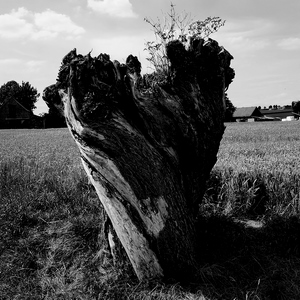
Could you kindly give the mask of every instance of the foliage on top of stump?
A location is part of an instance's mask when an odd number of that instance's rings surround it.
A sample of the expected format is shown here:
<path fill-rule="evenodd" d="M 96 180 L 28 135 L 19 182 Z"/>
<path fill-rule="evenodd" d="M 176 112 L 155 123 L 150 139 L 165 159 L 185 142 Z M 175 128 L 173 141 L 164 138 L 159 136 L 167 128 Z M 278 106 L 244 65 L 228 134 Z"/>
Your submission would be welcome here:
<path fill-rule="evenodd" d="M 149 53 L 149 57 L 147 59 L 151 64 L 155 73 L 160 82 L 164 77 L 168 78 L 171 73 L 171 65 L 167 53 L 167 45 L 175 41 L 179 41 L 188 50 L 192 40 L 201 39 L 208 41 L 210 35 L 218 31 L 220 27 L 225 26 L 225 20 L 223 20 L 219 17 L 208 17 L 203 21 L 197 20 L 193 20 L 189 14 L 185 12 L 178 14 L 175 10 L 175 5 L 171 3 L 170 12 L 166 14 L 162 20 L 158 18 L 156 22 L 148 18 L 143 19 L 149 24 L 150 24 L 154 32 L 156 39 L 155 41 L 149 41 L 145 43 L 145 50 Z"/>

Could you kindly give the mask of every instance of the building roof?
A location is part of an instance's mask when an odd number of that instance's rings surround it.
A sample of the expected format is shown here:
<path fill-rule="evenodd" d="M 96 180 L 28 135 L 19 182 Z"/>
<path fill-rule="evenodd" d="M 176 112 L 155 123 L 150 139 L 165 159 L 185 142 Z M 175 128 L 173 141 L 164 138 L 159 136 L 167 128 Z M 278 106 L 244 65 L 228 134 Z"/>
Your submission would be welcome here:
<path fill-rule="evenodd" d="M 23 109 L 29 112 L 31 112 L 30 110 L 26 108 L 19 102 L 15 99 L 13 98 L 9 98 L 7 99 L 1 103 L 0 104 L 0 109 L 6 105 L 13 101 Z"/>
<path fill-rule="evenodd" d="M 292 108 L 287 108 L 283 109 L 263 109 L 262 108 L 261 113 L 267 117 L 278 117 L 282 119 L 282 118 L 286 118 L 288 116 L 292 116 L 294 115 L 293 110 Z"/>
<path fill-rule="evenodd" d="M 248 118 L 257 117 L 261 117 L 262 115 L 258 108 L 256 107 L 241 107 L 236 109 L 233 115 L 234 118 Z"/>

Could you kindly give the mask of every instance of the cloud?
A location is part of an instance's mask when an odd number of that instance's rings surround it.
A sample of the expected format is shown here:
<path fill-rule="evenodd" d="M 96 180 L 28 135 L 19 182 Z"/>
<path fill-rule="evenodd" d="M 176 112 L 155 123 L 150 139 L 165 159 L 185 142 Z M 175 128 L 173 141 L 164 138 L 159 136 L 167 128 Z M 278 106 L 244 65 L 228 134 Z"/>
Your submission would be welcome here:
<path fill-rule="evenodd" d="M 20 60 L 15 58 L 8 58 L 6 59 L 0 59 L 0 63 L 1 65 L 12 64 L 16 64 L 20 62 Z"/>
<path fill-rule="evenodd" d="M 106 14 L 113 17 L 128 18 L 135 18 L 138 16 L 133 12 L 132 5 L 129 0 L 88 0 L 88 7 L 97 12 L 104 14 Z"/>
<path fill-rule="evenodd" d="M 57 13 L 49 9 L 41 13 L 36 13 L 34 16 L 34 21 L 37 28 L 38 29 L 35 35 L 36 38 L 43 37 L 52 37 L 56 36 L 60 34 L 65 34 L 68 38 L 74 37 L 78 37 L 86 31 L 82 28 L 73 23 L 69 16 Z"/>
<path fill-rule="evenodd" d="M 0 67 L 4 68 L 19 67 L 22 71 L 31 72 L 37 72 L 44 66 L 46 62 L 41 60 L 30 60 L 28 61 L 16 58 L 8 58 L 4 59 L 0 59 Z"/>
<path fill-rule="evenodd" d="M 278 44 L 279 47 L 285 50 L 300 50 L 300 38 L 299 38 L 289 37 L 291 38 L 282 39 Z"/>
<path fill-rule="evenodd" d="M 4 14 L 0 15 L 0 37 L 11 40 L 22 39 L 30 39 L 34 40 L 55 38 L 60 35 L 70 38 L 80 37 L 85 31 L 83 28 L 77 25 L 66 15 L 57 13 L 49 9 L 40 13 L 31 12 L 22 7 L 12 11 L 8 14 Z"/>
<path fill-rule="evenodd" d="M 33 29 L 33 25 L 28 22 L 25 18 L 26 14 L 28 16 L 29 12 L 25 9 L 24 8 L 20 8 L 17 10 L 12 10 L 10 14 L 6 14 L 0 15 L 0 37 L 6 38 L 9 39 L 17 39 L 22 36 L 27 36 L 32 33 Z"/>
<path fill-rule="evenodd" d="M 237 36 L 231 36 L 227 38 L 226 42 L 228 42 L 232 48 L 239 50 L 243 50 L 247 52 L 250 52 L 260 50 L 266 48 L 269 44 L 270 43 L 266 40 L 260 39 L 253 39 L 242 36 L 235 35 Z"/>
<path fill-rule="evenodd" d="M 46 63 L 45 61 L 39 60 L 30 60 L 25 63 L 25 65 L 27 68 L 29 72 L 39 72 L 41 69 Z"/>
<path fill-rule="evenodd" d="M 212 38 L 217 40 L 219 44 L 225 47 L 234 57 L 237 55 L 240 57 L 248 57 L 254 55 L 256 55 L 257 51 L 263 50 L 270 46 L 271 42 L 269 37 L 269 33 L 273 30 L 272 24 L 267 21 L 262 20 L 258 19 L 252 19 L 244 22 L 234 21 L 229 22 L 225 24 L 224 28 L 221 28 L 220 31 L 212 35 Z"/>
<path fill-rule="evenodd" d="M 153 71 L 150 69 L 150 64 L 146 58 L 150 55 L 143 49 L 145 48 L 144 43 L 144 39 L 148 37 L 147 35 L 135 35 L 127 36 L 123 36 L 116 36 L 105 38 L 97 38 L 91 39 L 90 44 L 90 48 L 92 48 L 95 56 L 101 53 L 106 53 L 110 55 L 110 60 L 119 60 L 120 63 L 125 63 L 127 57 L 131 54 L 137 56 L 142 65 L 142 72 L 144 73 Z M 151 31 L 148 36 L 152 35 Z"/>

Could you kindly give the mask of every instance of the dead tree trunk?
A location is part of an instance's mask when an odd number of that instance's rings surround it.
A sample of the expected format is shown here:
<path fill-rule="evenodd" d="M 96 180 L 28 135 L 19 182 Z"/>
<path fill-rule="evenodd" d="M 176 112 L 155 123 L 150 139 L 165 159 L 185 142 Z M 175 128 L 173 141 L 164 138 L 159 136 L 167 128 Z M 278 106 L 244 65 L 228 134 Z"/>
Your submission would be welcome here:
<path fill-rule="evenodd" d="M 234 73 L 230 66 L 231 55 L 212 40 L 206 41 L 199 39 L 192 41 L 187 51 L 179 41 L 171 42 L 167 47 L 167 54 L 170 61 L 170 69 L 167 75 L 156 74 L 142 77 L 140 74 L 141 66 L 137 58 L 130 55 L 125 64 L 110 61 L 108 54 L 101 54 L 97 57 L 77 55 L 76 50 L 71 51 L 63 60 L 56 84 L 46 89 L 44 93 L 53 94 L 52 102 L 63 109 L 69 129 L 79 148 L 84 169 L 92 182 L 137 275 L 140 280 L 164 277 L 187 278 L 197 271 L 197 236 L 195 226 L 199 206 L 205 190 L 205 183 L 214 164 L 224 130 L 224 92 L 234 77 Z M 59 98 L 55 92 L 59 91 Z"/>

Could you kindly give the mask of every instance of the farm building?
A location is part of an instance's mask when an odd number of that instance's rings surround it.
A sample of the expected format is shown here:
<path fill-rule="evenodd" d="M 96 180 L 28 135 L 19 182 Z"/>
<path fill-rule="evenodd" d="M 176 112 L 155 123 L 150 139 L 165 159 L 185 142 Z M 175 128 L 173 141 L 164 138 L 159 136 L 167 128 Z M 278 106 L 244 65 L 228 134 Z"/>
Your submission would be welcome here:
<path fill-rule="evenodd" d="M 272 109 L 261 109 L 261 113 L 266 117 L 271 118 L 279 118 L 282 120 L 287 118 L 288 117 L 294 116 L 293 110 L 290 106 L 290 108 L 286 108 Z"/>
<path fill-rule="evenodd" d="M 252 122 L 263 117 L 262 113 L 260 111 L 257 107 L 242 107 L 236 109 L 233 115 L 234 120 L 237 122 Z"/>
<path fill-rule="evenodd" d="M 256 107 L 243 107 L 241 108 L 237 108 L 233 115 L 234 120 L 238 122 L 269 121 L 273 121 L 290 120 L 294 119 L 294 116 L 293 110 L 291 107 L 285 108 L 286 107 L 275 109 L 260 109 Z"/>
<path fill-rule="evenodd" d="M 9 99 L 5 101 L 0 105 L 0 128 L 25 128 L 30 126 L 32 118 L 33 118 L 33 113 L 29 110 L 27 109 L 16 100 L 14 99 Z"/>

